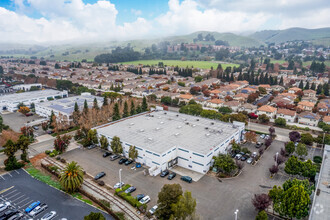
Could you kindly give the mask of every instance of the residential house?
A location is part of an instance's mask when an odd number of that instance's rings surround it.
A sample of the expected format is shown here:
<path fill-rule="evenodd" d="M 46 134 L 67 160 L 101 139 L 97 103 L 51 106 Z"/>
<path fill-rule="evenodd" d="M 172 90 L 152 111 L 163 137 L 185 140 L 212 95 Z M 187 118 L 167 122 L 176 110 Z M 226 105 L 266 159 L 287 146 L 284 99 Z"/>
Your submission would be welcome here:
<path fill-rule="evenodd" d="M 270 85 L 268 84 L 260 84 L 259 87 L 261 87 L 265 89 L 266 89 L 267 93 L 268 92 L 272 91 L 272 89 Z"/>
<path fill-rule="evenodd" d="M 311 126 L 315 126 L 315 127 L 317 126 L 320 119 L 320 116 L 318 114 L 310 112 L 303 112 L 298 115 L 298 123 L 301 124 Z"/>
<path fill-rule="evenodd" d="M 297 87 L 293 87 L 289 89 L 288 92 L 288 93 L 295 94 L 297 92 L 303 90 Z"/>
<path fill-rule="evenodd" d="M 249 95 L 244 93 L 240 93 L 235 95 L 234 95 L 233 99 L 242 103 L 245 103 L 247 100 L 248 96 Z"/>
<path fill-rule="evenodd" d="M 305 96 L 308 97 L 316 97 L 316 91 L 312 90 L 308 89 L 310 90 L 305 90 L 303 91 L 304 95 L 305 98 Z"/>
<path fill-rule="evenodd" d="M 224 108 L 225 107 L 229 107 L 231 108 L 233 112 L 237 112 L 241 104 L 239 103 L 241 102 L 235 101 L 230 101 L 223 103 Z"/>
<path fill-rule="evenodd" d="M 283 118 L 288 122 L 294 123 L 296 118 L 296 112 L 288 109 L 280 108 L 278 110 L 277 108 L 276 118 Z"/>
<path fill-rule="evenodd" d="M 206 97 L 202 95 L 198 95 L 200 96 L 197 96 L 193 98 L 196 102 L 197 103 L 203 105 L 201 106 L 206 106 L 207 102 L 207 101 L 211 99 L 210 97 Z"/>
<path fill-rule="evenodd" d="M 301 110 L 308 111 L 312 111 L 313 108 L 315 104 L 311 102 L 306 101 L 302 101 L 298 103 L 297 107 L 301 109 Z"/>
<path fill-rule="evenodd" d="M 187 103 L 192 99 L 193 99 L 194 96 L 190 94 L 180 94 L 179 99 L 180 103 L 182 101 Z"/>
<path fill-rule="evenodd" d="M 221 99 L 210 99 L 212 100 L 208 100 L 206 106 L 206 107 L 213 108 L 218 108 L 223 107 L 223 105 L 224 101 Z"/>
<path fill-rule="evenodd" d="M 330 116 L 324 116 L 323 118 L 323 122 L 329 125 L 330 125 Z"/>
<path fill-rule="evenodd" d="M 274 118 L 276 114 L 277 110 L 277 109 L 271 106 L 267 105 L 265 105 L 261 106 L 261 107 L 257 109 L 257 113 L 256 114 L 260 116 L 260 115 L 265 114 L 269 117 L 272 118 Z"/>
<path fill-rule="evenodd" d="M 325 115 L 329 114 L 330 110 L 330 99 L 322 99 L 317 106 L 318 112 L 323 115 Z"/>
<path fill-rule="evenodd" d="M 257 109 L 257 108 L 256 106 L 249 103 L 246 103 L 242 105 L 241 106 L 239 109 L 239 111 L 245 111 L 249 113 L 255 113 Z"/>

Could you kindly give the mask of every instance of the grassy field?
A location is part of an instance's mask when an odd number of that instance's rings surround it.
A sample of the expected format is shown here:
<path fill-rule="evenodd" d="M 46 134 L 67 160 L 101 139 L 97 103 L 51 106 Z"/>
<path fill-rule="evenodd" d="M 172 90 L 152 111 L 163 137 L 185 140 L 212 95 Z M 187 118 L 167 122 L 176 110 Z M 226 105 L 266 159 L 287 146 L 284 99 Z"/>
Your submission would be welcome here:
<path fill-rule="evenodd" d="M 156 65 L 160 62 L 161 62 L 165 63 L 163 64 L 169 66 L 189 67 L 193 67 L 205 69 L 210 69 L 212 66 L 214 69 L 218 67 L 218 63 L 213 62 L 209 61 L 190 61 L 170 60 L 140 60 L 138 61 L 124 62 L 121 64 L 129 64 L 136 65 L 140 64 L 147 65 Z M 238 67 L 239 66 L 238 64 L 226 63 L 221 63 L 223 69 L 224 69 L 229 66 L 233 67 L 234 66 Z"/>

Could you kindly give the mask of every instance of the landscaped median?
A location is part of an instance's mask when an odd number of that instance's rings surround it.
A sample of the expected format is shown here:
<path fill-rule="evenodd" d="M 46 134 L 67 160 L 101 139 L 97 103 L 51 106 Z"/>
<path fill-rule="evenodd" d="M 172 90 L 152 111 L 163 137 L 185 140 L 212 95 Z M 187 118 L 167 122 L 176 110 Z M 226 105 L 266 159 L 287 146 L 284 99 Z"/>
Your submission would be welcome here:
<path fill-rule="evenodd" d="M 126 201 L 132 206 L 137 208 L 143 213 L 147 210 L 147 206 L 146 204 L 142 204 L 134 197 L 129 193 L 125 193 L 125 190 L 132 186 L 128 184 L 125 185 L 121 188 L 123 189 L 117 188 L 115 191 L 115 195 L 119 196 L 120 197 Z"/>

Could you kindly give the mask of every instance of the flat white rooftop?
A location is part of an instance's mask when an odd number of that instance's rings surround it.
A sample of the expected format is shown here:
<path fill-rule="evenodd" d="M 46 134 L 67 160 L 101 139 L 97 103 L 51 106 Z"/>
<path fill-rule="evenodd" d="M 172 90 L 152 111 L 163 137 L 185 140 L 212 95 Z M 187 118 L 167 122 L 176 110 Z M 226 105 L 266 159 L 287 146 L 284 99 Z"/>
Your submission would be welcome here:
<path fill-rule="evenodd" d="M 6 101 L 9 102 L 21 102 L 37 98 L 48 96 L 53 96 L 60 95 L 64 92 L 62 91 L 55 90 L 49 89 L 45 89 L 47 90 L 29 91 L 30 92 L 17 93 L 5 95 L 0 96 L 0 102 Z"/>
<path fill-rule="evenodd" d="M 85 100 L 86 100 L 89 107 L 92 107 L 94 102 L 95 97 L 99 103 L 103 103 L 103 99 L 104 98 L 95 96 L 88 94 L 82 94 L 84 95 L 70 97 L 47 102 L 39 103 L 38 106 L 50 108 L 50 109 L 59 111 L 63 112 L 67 114 L 72 114 L 74 110 L 74 106 L 76 102 L 81 110 L 82 109 L 83 109 L 84 104 Z"/>
<path fill-rule="evenodd" d="M 239 131 L 233 124 L 189 115 L 172 112 L 162 111 L 156 111 L 154 112 L 145 114 L 130 118 L 117 122 L 112 123 L 98 128 L 98 133 L 112 137 L 117 135 L 123 141 L 136 146 L 158 153 L 163 153 L 174 147 L 178 147 L 193 151 L 204 155 L 211 151 L 216 146 L 222 143 Z"/>

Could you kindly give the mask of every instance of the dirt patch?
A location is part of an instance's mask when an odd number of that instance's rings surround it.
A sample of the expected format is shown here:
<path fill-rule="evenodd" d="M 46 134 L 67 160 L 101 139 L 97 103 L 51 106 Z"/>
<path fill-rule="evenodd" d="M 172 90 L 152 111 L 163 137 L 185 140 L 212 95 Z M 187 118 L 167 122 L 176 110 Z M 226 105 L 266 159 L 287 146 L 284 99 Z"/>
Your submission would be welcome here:
<path fill-rule="evenodd" d="M 40 168 L 41 166 L 41 159 L 45 158 L 46 157 L 48 156 L 44 153 L 39 153 L 41 154 L 35 155 L 32 159 L 31 157 L 30 161 L 34 167 L 36 167 Z"/>

